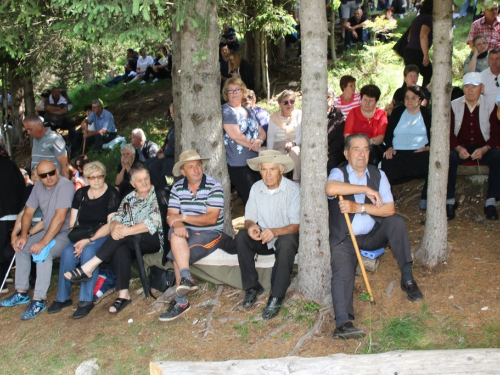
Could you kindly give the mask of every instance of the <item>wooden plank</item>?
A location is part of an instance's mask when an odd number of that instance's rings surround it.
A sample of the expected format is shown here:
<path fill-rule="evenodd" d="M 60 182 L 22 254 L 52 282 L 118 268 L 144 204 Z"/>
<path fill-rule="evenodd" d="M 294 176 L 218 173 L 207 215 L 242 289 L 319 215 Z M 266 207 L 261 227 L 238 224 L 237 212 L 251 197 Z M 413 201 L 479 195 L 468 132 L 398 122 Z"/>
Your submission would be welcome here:
<path fill-rule="evenodd" d="M 489 170 L 488 166 L 482 165 L 476 166 L 478 165 L 461 165 L 458 167 L 457 174 L 458 176 L 462 176 L 481 175 L 488 176 L 489 172 Z"/>
<path fill-rule="evenodd" d="M 323 374 L 391 374 L 437 374 L 441 375 L 446 374 L 499 374 L 500 354 L 500 349 L 461 349 L 463 350 L 395 351 L 380 354 L 360 355 L 335 354 L 330 356 L 313 358 L 291 357 L 271 359 L 247 360 L 231 360 L 223 362 L 150 362 L 150 371 L 151 375 L 182 374 L 198 375 L 196 374 L 211 375 L 227 374 L 234 375 L 263 374 L 288 374 L 307 375 L 316 373 Z"/>

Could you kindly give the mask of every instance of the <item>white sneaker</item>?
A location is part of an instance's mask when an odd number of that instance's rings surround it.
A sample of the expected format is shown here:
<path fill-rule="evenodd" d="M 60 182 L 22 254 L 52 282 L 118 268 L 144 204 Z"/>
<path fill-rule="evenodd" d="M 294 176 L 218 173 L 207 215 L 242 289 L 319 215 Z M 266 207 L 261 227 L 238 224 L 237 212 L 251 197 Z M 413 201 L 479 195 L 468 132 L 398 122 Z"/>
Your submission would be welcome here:
<path fill-rule="evenodd" d="M 142 85 L 146 84 L 146 82 L 147 81 L 143 80 L 139 83 Z"/>
<path fill-rule="evenodd" d="M 152 83 L 155 83 L 159 81 L 159 79 L 157 78 L 155 78 Z"/>

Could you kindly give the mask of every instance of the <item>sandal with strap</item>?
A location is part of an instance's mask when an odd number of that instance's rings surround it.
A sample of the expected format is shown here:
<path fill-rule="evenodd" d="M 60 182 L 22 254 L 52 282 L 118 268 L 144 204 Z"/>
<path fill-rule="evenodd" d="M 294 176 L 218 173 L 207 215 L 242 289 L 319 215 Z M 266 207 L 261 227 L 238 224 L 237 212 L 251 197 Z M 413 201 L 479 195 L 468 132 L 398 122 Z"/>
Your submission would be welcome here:
<path fill-rule="evenodd" d="M 122 310 L 133 301 L 130 300 L 132 299 L 116 298 L 112 305 L 109 307 L 113 307 L 116 309 L 113 312 L 108 310 L 109 313 L 112 314 L 116 314 L 120 312 Z"/>
<path fill-rule="evenodd" d="M 88 281 L 90 281 L 92 278 L 88 276 L 87 275 L 82 269 L 81 267 L 77 267 L 76 269 L 69 271 L 70 275 L 69 279 L 66 275 L 63 275 L 66 280 L 72 283 L 78 283 Z"/>

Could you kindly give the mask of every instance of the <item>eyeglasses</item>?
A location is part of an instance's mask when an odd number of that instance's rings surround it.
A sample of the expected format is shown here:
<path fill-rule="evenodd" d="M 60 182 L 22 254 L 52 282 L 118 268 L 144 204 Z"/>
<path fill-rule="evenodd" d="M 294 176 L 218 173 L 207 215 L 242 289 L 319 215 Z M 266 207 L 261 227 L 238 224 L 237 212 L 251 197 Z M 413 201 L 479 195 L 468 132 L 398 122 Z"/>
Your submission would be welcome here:
<path fill-rule="evenodd" d="M 38 175 L 40 179 L 44 179 L 48 176 L 54 176 L 56 173 L 56 169 L 53 170 L 45 173 L 42 173 L 38 174 Z"/>
<path fill-rule="evenodd" d="M 240 88 L 237 89 L 227 90 L 227 93 L 230 94 L 235 94 L 240 92 L 243 90 Z"/>
<path fill-rule="evenodd" d="M 252 95 L 247 95 L 247 99 L 251 99 L 249 100 L 256 98 Z"/>
<path fill-rule="evenodd" d="M 104 175 L 99 175 L 97 176 L 91 176 L 87 178 L 90 181 L 95 181 L 104 179 Z"/>
<path fill-rule="evenodd" d="M 295 103 L 295 100 L 290 100 L 288 101 L 289 100 L 282 102 L 285 106 L 289 104 L 292 105 L 296 104 Z"/>

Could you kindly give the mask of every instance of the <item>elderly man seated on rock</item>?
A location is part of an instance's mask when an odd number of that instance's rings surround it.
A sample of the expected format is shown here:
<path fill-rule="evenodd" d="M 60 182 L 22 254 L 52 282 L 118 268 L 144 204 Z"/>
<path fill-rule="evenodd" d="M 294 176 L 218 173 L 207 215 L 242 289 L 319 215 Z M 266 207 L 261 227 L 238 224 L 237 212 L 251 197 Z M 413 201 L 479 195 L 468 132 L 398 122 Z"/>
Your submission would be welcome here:
<path fill-rule="evenodd" d="M 401 273 L 401 287 L 411 302 L 423 300 L 422 294 L 414 279 L 412 271 L 412 258 L 408 234 L 403 219 L 395 213 L 395 207 L 390 185 L 384 172 L 373 166 L 368 164 L 370 150 L 368 137 L 363 134 L 353 134 L 346 137 L 344 154 L 349 164 L 331 170 L 325 192 L 330 200 L 329 221 L 332 276 L 331 281 L 331 290 L 336 322 L 333 338 L 338 339 L 360 338 L 365 336 L 364 330 L 353 326 L 354 310 L 353 299 L 355 274 L 358 261 L 344 215 L 349 214 L 354 234 L 359 247 L 366 250 L 375 250 L 389 243 Z M 338 195 L 343 196 L 344 200 L 339 200 Z"/>
<path fill-rule="evenodd" d="M 455 199 L 455 189 L 457 177 L 457 170 L 459 165 L 471 160 L 489 166 L 488 184 L 484 212 L 488 220 L 498 220 L 499 216 L 495 205 L 500 189 L 500 151 L 497 147 L 500 143 L 500 131 L 497 116 L 497 108 L 496 104 L 489 102 L 482 96 L 483 84 L 481 73 L 472 72 L 464 75 L 463 86 L 464 96 L 454 100 L 451 103 L 450 144 L 450 156 L 446 208 L 448 220 L 452 220 L 455 216 L 455 211 L 459 204 Z"/>
<path fill-rule="evenodd" d="M 102 150 L 103 144 L 108 143 L 117 137 L 117 130 L 115 124 L 114 117 L 110 112 L 103 108 L 102 102 L 97 99 L 92 101 L 92 112 L 81 122 L 82 132 L 77 134 L 76 140 L 74 146 L 75 152 L 79 153 L 84 138 L 87 146 L 94 144 L 94 150 L 97 151 Z M 89 130 L 89 125 L 92 125 L 93 130 Z M 85 153 L 85 150 L 81 150 L 81 153 Z"/>
<path fill-rule="evenodd" d="M 271 283 L 271 294 L 262 315 L 262 319 L 270 319 L 278 315 L 284 301 L 287 289 L 290 285 L 295 256 L 298 250 L 299 242 L 300 202 L 300 186 L 282 175 L 294 169 L 294 163 L 291 158 L 275 150 L 266 150 L 260 152 L 258 157 L 246 160 L 248 165 L 252 170 L 261 172 L 262 179 L 253 185 L 245 209 L 245 226 L 236 237 L 236 241 L 243 288 L 245 292 L 243 307 L 248 308 L 254 305 L 259 295 L 263 293 L 264 289 L 259 282 L 255 264 L 255 254 L 268 255 L 274 254 L 276 259 L 272 270 Z"/>
<path fill-rule="evenodd" d="M 166 311 L 159 317 L 159 321 L 170 321 L 177 318 L 189 310 L 190 306 L 187 296 L 198 288 L 190 272 L 189 265 L 207 256 L 216 250 L 221 244 L 226 235 L 223 233 L 224 221 L 224 197 L 221 183 L 203 172 L 204 166 L 210 159 L 201 158 L 195 150 L 187 150 L 180 154 L 179 161 L 173 166 L 173 175 L 177 177 L 181 176 L 185 177 L 173 185 L 170 195 L 167 214 L 167 223 L 170 227 L 168 238 L 172 249 L 166 257 L 173 261 L 177 287 L 175 297 Z"/>

